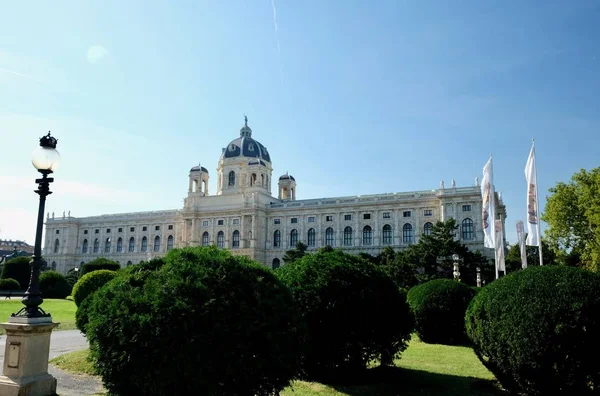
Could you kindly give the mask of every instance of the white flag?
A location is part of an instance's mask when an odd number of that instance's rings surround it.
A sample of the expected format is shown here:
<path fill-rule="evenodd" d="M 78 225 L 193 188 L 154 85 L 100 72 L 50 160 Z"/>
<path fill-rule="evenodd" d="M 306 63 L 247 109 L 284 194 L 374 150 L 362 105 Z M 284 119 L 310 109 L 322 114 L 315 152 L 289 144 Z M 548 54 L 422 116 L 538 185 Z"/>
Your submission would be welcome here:
<path fill-rule="evenodd" d="M 527 268 L 527 260 L 526 249 L 524 233 L 524 226 L 522 221 L 518 221 L 516 227 L 517 225 L 517 234 L 520 252 L 522 264 L 523 269 Z"/>
<path fill-rule="evenodd" d="M 496 248 L 494 231 L 495 209 L 495 198 L 493 180 L 493 173 L 492 158 L 490 154 L 490 157 L 483 169 L 483 176 L 481 185 L 482 201 L 482 229 L 484 233 L 484 246 L 488 248 Z"/>
<path fill-rule="evenodd" d="M 527 182 L 527 227 L 528 233 L 526 243 L 526 245 L 533 246 L 540 246 L 540 237 L 538 232 L 539 228 L 538 226 L 539 220 L 538 204 L 537 183 L 535 156 L 535 149 L 533 143 L 532 145 L 525 169 L 525 174 Z"/>
<path fill-rule="evenodd" d="M 504 245 L 504 240 L 502 220 L 495 220 L 495 238 L 496 246 L 495 250 L 496 264 L 497 270 L 506 272 L 505 266 Z"/>

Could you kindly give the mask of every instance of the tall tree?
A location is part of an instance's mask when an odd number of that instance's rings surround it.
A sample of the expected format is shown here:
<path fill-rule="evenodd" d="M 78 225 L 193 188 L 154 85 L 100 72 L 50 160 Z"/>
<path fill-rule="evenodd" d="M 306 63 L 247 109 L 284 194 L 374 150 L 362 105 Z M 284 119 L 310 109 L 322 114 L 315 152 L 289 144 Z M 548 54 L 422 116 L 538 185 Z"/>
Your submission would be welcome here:
<path fill-rule="evenodd" d="M 549 189 L 551 194 L 548 198 L 542 218 L 548 225 L 546 237 L 556 251 L 562 250 L 564 255 L 570 254 L 573 250 L 581 256 L 581 262 L 589 269 L 598 270 L 600 266 L 600 167 L 587 171 L 583 169 L 573 175 L 569 183 L 560 182 L 554 187 Z"/>
<path fill-rule="evenodd" d="M 296 244 L 295 249 L 289 250 L 285 253 L 282 259 L 283 259 L 284 263 L 288 264 L 302 257 L 307 254 L 306 251 L 308 246 L 299 240 Z"/>

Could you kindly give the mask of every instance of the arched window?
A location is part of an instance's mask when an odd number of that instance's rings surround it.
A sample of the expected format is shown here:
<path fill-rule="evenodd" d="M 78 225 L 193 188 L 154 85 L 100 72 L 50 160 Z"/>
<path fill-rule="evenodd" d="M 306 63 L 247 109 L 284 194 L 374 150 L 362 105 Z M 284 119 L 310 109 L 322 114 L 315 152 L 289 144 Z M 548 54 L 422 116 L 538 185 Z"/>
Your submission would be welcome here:
<path fill-rule="evenodd" d="M 310 247 L 314 247 L 316 244 L 316 235 L 315 230 L 314 228 L 310 228 L 308 231 L 307 239 L 309 248 Z"/>
<path fill-rule="evenodd" d="M 248 235 L 248 239 L 251 240 L 252 240 L 253 235 L 251 230 L 250 232 L 249 230 Z"/>
<path fill-rule="evenodd" d="M 424 226 L 424 235 L 431 235 L 433 230 L 433 224 L 430 222 L 426 222 Z"/>
<path fill-rule="evenodd" d="M 86 239 L 83 240 L 82 249 L 82 253 L 85 254 L 88 252 L 88 240 Z"/>
<path fill-rule="evenodd" d="M 273 259 L 272 266 L 273 269 L 276 269 L 280 267 L 280 260 L 278 258 L 274 258 L 276 259 Z"/>
<path fill-rule="evenodd" d="M 132 265 L 132 261 L 127 261 L 127 265 L 126 263 L 127 267 L 128 267 Z"/>
<path fill-rule="evenodd" d="M 168 239 L 167 240 L 167 251 L 169 251 L 173 249 L 174 242 L 174 238 L 173 235 L 169 235 Z"/>
<path fill-rule="evenodd" d="M 51 267 L 52 270 L 55 271 L 57 266 L 56 262 L 52 262 Z"/>
<path fill-rule="evenodd" d="M 256 174 L 253 173 L 250 178 L 250 186 L 254 186 L 256 183 L 257 178 Z"/>
<path fill-rule="evenodd" d="M 209 233 L 206 231 L 205 231 L 202 236 L 202 246 L 208 246 L 209 244 Z"/>
<path fill-rule="evenodd" d="M 145 252 L 147 251 L 147 247 L 148 243 L 147 238 L 145 235 L 142 239 L 141 248 L 141 252 Z"/>
<path fill-rule="evenodd" d="M 117 243 L 117 253 L 122 253 L 123 247 L 123 239 L 120 237 L 119 236 Z"/>
<path fill-rule="evenodd" d="M 343 237 L 343 244 L 346 246 L 351 246 L 352 244 L 352 228 L 348 226 L 346 228 L 345 226 Z"/>
<path fill-rule="evenodd" d="M 159 252 L 160 250 L 161 239 L 160 236 L 156 236 L 154 240 L 154 244 L 153 249 L 154 252 Z"/>
<path fill-rule="evenodd" d="M 106 238 L 105 243 L 104 249 L 104 253 L 110 253 L 111 247 L 111 240 L 110 238 Z"/>
<path fill-rule="evenodd" d="M 239 248 L 240 246 L 240 234 L 238 230 L 236 230 L 233 232 L 232 239 L 232 247 L 235 248 Z"/>
<path fill-rule="evenodd" d="M 383 228 L 383 244 L 390 245 L 393 243 L 393 237 L 392 228 L 389 224 L 385 224 Z"/>
<path fill-rule="evenodd" d="M 59 239 L 56 239 L 54 245 L 54 253 L 58 253 L 59 252 L 60 244 Z"/>
<path fill-rule="evenodd" d="M 290 233 L 290 247 L 295 247 L 298 241 L 298 233 L 296 229 L 293 229 Z"/>
<path fill-rule="evenodd" d="M 263 187 L 267 186 L 265 184 L 265 175 L 263 174 L 261 174 L 261 186 Z"/>
<path fill-rule="evenodd" d="M 206 180 L 203 180 L 202 183 L 202 191 L 205 195 L 206 194 L 208 193 L 207 189 L 207 185 Z"/>
<path fill-rule="evenodd" d="M 474 228 L 473 221 L 469 218 L 465 218 L 462 222 L 461 227 L 462 235 L 462 239 L 465 240 L 470 240 L 474 239 Z"/>
<path fill-rule="evenodd" d="M 326 229 L 325 236 L 325 245 L 328 246 L 334 246 L 334 232 L 333 228 L 329 227 Z"/>
<path fill-rule="evenodd" d="M 235 184 L 235 173 L 234 171 L 230 171 L 229 173 L 228 180 L 228 185 L 230 186 L 234 186 Z"/>
<path fill-rule="evenodd" d="M 129 241 L 128 251 L 130 252 L 134 252 L 135 250 L 135 238 L 133 237 L 131 237 Z"/>
<path fill-rule="evenodd" d="M 224 235 L 223 231 L 219 231 L 218 235 L 217 236 L 217 245 L 219 248 L 223 248 L 224 246 Z"/>
<path fill-rule="evenodd" d="M 372 245 L 372 228 L 368 225 L 363 228 L 363 245 Z"/>
<path fill-rule="evenodd" d="M 99 240 L 97 237 L 94 241 L 93 249 L 93 253 L 98 253 L 99 251 Z"/>
<path fill-rule="evenodd" d="M 281 232 L 278 230 L 277 229 L 274 233 L 273 242 L 273 246 L 276 247 L 280 247 L 281 245 Z"/>
<path fill-rule="evenodd" d="M 403 243 L 408 244 L 412 243 L 413 241 L 413 228 L 411 224 L 407 223 L 403 225 Z"/>

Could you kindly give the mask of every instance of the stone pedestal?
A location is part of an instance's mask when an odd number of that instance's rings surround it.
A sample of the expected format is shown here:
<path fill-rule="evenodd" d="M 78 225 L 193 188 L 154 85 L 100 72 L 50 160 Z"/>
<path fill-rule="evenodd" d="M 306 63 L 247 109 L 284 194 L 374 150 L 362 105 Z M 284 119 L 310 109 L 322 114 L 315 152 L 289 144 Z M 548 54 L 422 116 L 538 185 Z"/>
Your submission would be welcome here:
<path fill-rule="evenodd" d="M 6 330 L 6 343 L 3 368 L 3 374 L 0 378 L 0 396 L 49 396 L 56 394 L 56 379 L 48 373 L 48 366 L 51 330 L 59 324 L 53 323 L 51 318 L 31 318 L 11 317 L 7 323 L 0 323 L 0 327 Z"/>

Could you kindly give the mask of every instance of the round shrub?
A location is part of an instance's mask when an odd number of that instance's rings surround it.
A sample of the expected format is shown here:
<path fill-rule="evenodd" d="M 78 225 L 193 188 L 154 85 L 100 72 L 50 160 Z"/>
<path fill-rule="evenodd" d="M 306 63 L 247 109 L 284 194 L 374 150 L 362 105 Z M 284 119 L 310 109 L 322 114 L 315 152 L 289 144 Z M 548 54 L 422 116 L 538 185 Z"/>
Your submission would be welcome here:
<path fill-rule="evenodd" d="M 468 342 L 465 330 L 465 313 L 470 302 L 476 293 L 473 288 L 463 283 L 449 279 L 435 279 L 411 288 L 408 293 L 407 298 L 415 318 L 415 329 L 422 342 L 452 345 L 458 345 Z"/>
<path fill-rule="evenodd" d="M 81 271 L 81 276 L 91 272 L 101 270 L 105 270 L 118 271 L 121 267 L 119 263 L 115 261 L 101 257 L 93 260 L 87 263 L 83 264 Z"/>
<path fill-rule="evenodd" d="M 96 368 L 108 390 L 114 394 L 159 396 L 166 395 L 275 395 L 290 383 L 298 369 L 299 347 L 298 318 L 289 289 L 276 278 L 272 271 L 244 257 L 232 255 L 227 251 L 212 247 L 173 249 L 164 258 L 165 264 L 157 270 L 137 271 L 125 271 L 91 297 L 87 328 L 87 334 Z"/>
<path fill-rule="evenodd" d="M 20 289 L 20 285 L 18 281 L 12 278 L 7 278 L 5 279 L 0 279 L 0 290 L 7 290 L 11 291 L 14 290 L 18 290 Z"/>
<path fill-rule="evenodd" d="M 50 298 L 63 299 L 70 295 L 72 289 L 65 277 L 61 274 L 55 271 L 45 271 L 40 275 L 39 284 L 39 288 L 42 294 L 42 298 Z"/>
<path fill-rule="evenodd" d="M 412 317 L 406 299 L 406 295 L 400 291 L 392 280 L 374 265 L 359 257 L 336 250 L 324 250 L 308 255 L 277 269 L 276 274 L 292 291 L 296 306 L 304 320 L 303 351 L 301 373 L 304 378 L 336 381 L 358 375 L 367 367 L 368 362 L 378 358 L 383 364 L 389 364 L 405 350 L 413 327 Z"/>
<path fill-rule="evenodd" d="M 600 288 L 600 275 L 573 267 L 546 266 L 542 267 L 530 267 L 525 270 L 514 272 L 491 283 L 482 289 L 473 300 L 466 314 L 466 331 L 473 342 L 475 354 L 507 390 L 531 395 L 560 394 L 570 395 L 597 394 L 600 386 Z"/>
<path fill-rule="evenodd" d="M 24 290 L 28 287 L 31 275 L 31 267 L 30 265 L 31 257 L 26 257 L 22 256 L 11 259 L 5 262 L 2 269 L 2 279 L 11 278 L 16 280 L 19 282 L 21 290 Z"/>
<path fill-rule="evenodd" d="M 83 334 L 87 334 L 87 325 L 89 321 L 89 315 L 90 309 L 92 305 L 94 293 L 83 300 L 77 307 L 75 318 L 76 326 Z"/>
<path fill-rule="evenodd" d="M 83 300 L 91 294 L 95 292 L 107 283 L 116 277 L 117 273 L 115 271 L 107 270 L 97 270 L 83 275 L 75 284 L 72 291 L 72 297 L 77 306 L 79 306 Z"/>

